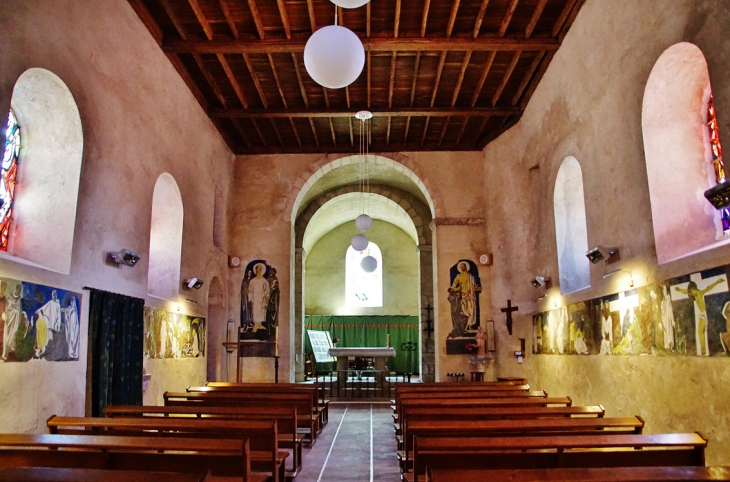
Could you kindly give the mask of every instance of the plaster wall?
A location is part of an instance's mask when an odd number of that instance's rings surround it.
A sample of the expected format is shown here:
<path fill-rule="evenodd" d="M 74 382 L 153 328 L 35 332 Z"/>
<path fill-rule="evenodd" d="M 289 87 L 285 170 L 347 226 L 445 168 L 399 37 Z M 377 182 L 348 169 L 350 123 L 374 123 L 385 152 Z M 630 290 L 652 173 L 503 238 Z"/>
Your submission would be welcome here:
<path fill-rule="evenodd" d="M 365 235 L 380 248 L 383 260 L 382 267 L 383 306 L 378 308 L 369 308 L 347 307 L 345 300 L 346 272 L 345 267 L 345 253 L 350 244 L 351 237 L 358 231 L 354 221 L 343 224 L 331 231 L 317 242 L 305 259 L 305 315 L 418 315 L 419 283 L 419 262 L 415 244 L 411 237 L 397 226 L 375 219 L 372 227 Z"/>
<path fill-rule="evenodd" d="M 329 165 L 334 169 L 342 165 L 342 155 L 313 155 L 261 155 L 237 157 L 228 203 L 228 233 L 231 253 L 241 257 L 243 267 L 252 259 L 266 259 L 269 264 L 276 267 L 282 288 L 279 323 L 280 365 L 280 378 L 294 380 L 294 324 L 303 320 L 295 320 L 293 305 L 285 300 L 293 300 L 291 294 L 296 287 L 290 270 L 295 260 L 293 241 L 292 209 L 302 188 L 307 189 L 317 180 L 312 176 L 322 167 Z M 434 241 L 434 260 L 448 255 L 449 260 L 433 266 L 437 274 L 434 284 L 435 289 L 444 291 L 441 301 L 434 304 L 436 360 L 441 355 L 448 367 L 458 364 L 460 372 L 467 370 L 466 355 L 445 357 L 445 347 L 440 347 L 451 328 L 450 312 L 445 290 L 449 282 L 448 270 L 458 259 L 467 258 L 475 260 L 485 251 L 487 243 L 485 217 L 486 210 L 485 193 L 482 186 L 483 166 L 481 153 L 459 152 L 407 152 L 383 155 L 413 172 L 424 185 L 434 202 L 436 231 L 441 233 L 439 223 L 443 224 L 444 240 Z M 255 377 L 273 380 L 273 364 L 259 359 L 243 359 L 244 380 Z M 239 321 L 240 286 L 244 273 L 238 269 L 230 278 L 229 292 L 237 294 L 231 298 L 229 315 Z M 488 296 L 482 296 L 482 310 L 488 310 Z M 488 284 L 490 279 L 483 275 L 482 282 Z"/>
<path fill-rule="evenodd" d="M 497 376 L 523 375 L 534 386 L 556 396 L 571 395 L 576 403 L 603 403 L 609 415 L 638 414 L 646 418 L 646 433 L 697 429 L 710 437 L 706 462 L 715 465 L 730 463 L 730 441 L 724 432 L 730 407 L 728 387 L 717 383 L 729 374 L 730 360 L 689 357 L 620 357 L 531 355 L 531 317 L 532 313 L 628 289 L 628 277 L 601 278 L 605 272 L 618 268 L 631 270 L 637 286 L 728 263 L 730 249 L 722 247 L 661 265 L 657 263 L 641 126 L 642 103 L 646 82 L 657 59 L 670 46 L 683 40 L 697 44 L 707 58 L 718 114 L 721 139 L 730 138 L 730 78 L 726 75 L 730 62 L 730 47 L 725 40 L 730 19 L 730 4 L 720 0 L 587 0 L 519 122 L 485 149 L 485 193 L 489 207 L 489 244 L 496 258 L 491 271 L 492 316 L 495 320 L 497 350 L 496 369 Z M 538 273 L 559 280 L 552 199 L 557 172 L 562 160 L 571 154 L 580 162 L 583 172 L 589 245 L 618 246 L 621 260 L 609 265 L 602 263 L 591 266 L 591 287 L 561 298 L 558 286 L 550 288 L 547 299 L 536 301 L 542 292 L 528 283 Z M 500 309 L 509 298 L 518 306 L 513 337 L 508 335 Z M 511 353 L 519 348 L 518 338 L 527 338 L 527 358 L 521 366 Z"/>
<path fill-rule="evenodd" d="M 146 297 L 151 209 L 154 184 L 161 173 L 169 172 L 179 186 L 184 207 L 184 222 L 181 276 L 227 279 L 226 254 L 212 245 L 214 185 L 227 189 L 233 156 L 201 108 L 127 2 L 99 2 L 91 0 L 7 0 L 0 3 L 0 29 L 5 37 L 0 47 L 0 112 L 8 112 L 15 80 L 30 67 L 42 67 L 56 74 L 68 87 L 77 104 L 83 129 L 84 145 L 70 273 L 65 275 L 0 259 L 0 276 L 53 286 L 81 293 L 81 360 L 73 362 L 0 363 L 0 413 L 13 415 L 0 417 L 0 431 L 43 432 L 45 420 L 53 413 L 79 416 L 85 414 L 89 294 L 83 287 L 93 287 L 142 298 Z M 160 390 L 205 381 L 205 360 L 146 361 L 145 367 L 152 375 L 152 392 L 145 395 L 145 402 L 158 401 Z M 180 312 L 207 317 L 207 284 L 199 291 L 183 293 L 198 304 L 180 303 Z M 127 248 L 142 255 L 135 269 L 106 262 L 107 252 Z M 177 311 L 177 304 L 146 298 L 147 305 Z"/>

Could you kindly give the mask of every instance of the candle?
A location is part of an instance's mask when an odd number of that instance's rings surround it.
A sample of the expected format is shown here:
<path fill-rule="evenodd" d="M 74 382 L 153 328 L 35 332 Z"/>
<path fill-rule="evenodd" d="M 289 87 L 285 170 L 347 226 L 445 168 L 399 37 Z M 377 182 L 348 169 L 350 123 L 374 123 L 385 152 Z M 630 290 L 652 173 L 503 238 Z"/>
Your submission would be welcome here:
<path fill-rule="evenodd" d="M 390 347 L 390 334 L 387 334 L 387 345 L 385 346 Z"/>

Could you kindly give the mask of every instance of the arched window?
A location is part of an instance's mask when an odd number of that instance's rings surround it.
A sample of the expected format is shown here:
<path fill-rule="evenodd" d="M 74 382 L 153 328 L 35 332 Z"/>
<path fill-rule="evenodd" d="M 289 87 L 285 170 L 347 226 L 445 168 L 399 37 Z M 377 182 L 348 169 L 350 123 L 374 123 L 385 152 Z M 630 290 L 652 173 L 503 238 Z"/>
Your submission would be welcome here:
<path fill-rule="evenodd" d="M 554 193 L 554 210 L 557 250 L 561 293 L 566 294 L 590 287 L 590 264 L 584 253 L 588 250 L 587 225 L 582 173 L 579 162 L 573 157 L 569 156 L 563 161 L 557 175 Z"/>
<path fill-rule="evenodd" d="M 172 301 L 178 301 L 180 282 L 181 254 L 183 227 L 183 205 L 179 189 L 173 177 L 168 173 L 164 173 L 159 176 L 154 189 L 152 205 L 148 277 L 148 294 L 155 297 Z"/>
<path fill-rule="evenodd" d="M 11 108 L 9 113 L 5 136 L 4 152 L 2 164 L 2 181 L 0 185 L 0 250 L 7 251 L 9 229 L 12 212 L 15 190 L 17 167 L 21 139 L 20 130 L 16 118 Z"/>
<path fill-rule="evenodd" d="M 730 242 L 730 236 L 725 236 L 726 228 L 723 224 L 723 213 L 715 209 L 704 197 L 704 192 L 725 178 L 721 168 L 721 153 L 714 119 L 714 106 L 711 100 L 711 83 L 706 61 L 701 50 L 694 44 L 683 42 L 670 47 L 662 53 L 651 71 L 645 90 L 642 109 L 642 127 L 653 225 L 658 262 L 662 264 Z"/>
<path fill-rule="evenodd" d="M 346 252 L 346 305 L 349 307 L 382 307 L 382 256 L 379 248 L 374 242 L 370 241 L 367 248 L 363 251 L 359 252 L 355 250 L 351 245 Z M 361 260 L 367 256 L 371 256 L 375 258 L 377 262 L 377 267 L 373 272 L 369 273 L 365 272 L 361 266 Z"/>
<path fill-rule="evenodd" d="M 719 137 L 719 131 L 714 104 L 714 100 L 711 92 L 706 107 L 710 153 L 711 161 L 714 167 L 714 179 L 718 185 L 727 181 L 726 172 L 722 155 L 722 149 Z M 724 236 L 730 235 L 730 207 L 725 207 L 718 212 L 720 217 Z"/>

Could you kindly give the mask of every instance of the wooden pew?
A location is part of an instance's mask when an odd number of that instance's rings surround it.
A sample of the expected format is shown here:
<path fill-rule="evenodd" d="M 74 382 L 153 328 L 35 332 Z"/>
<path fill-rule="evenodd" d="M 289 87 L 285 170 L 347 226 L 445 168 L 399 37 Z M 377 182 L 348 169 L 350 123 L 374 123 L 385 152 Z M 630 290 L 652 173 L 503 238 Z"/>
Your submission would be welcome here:
<path fill-rule="evenodd" d="M 251 472 L 249 443 L 247 439 L 238 444 L 232 444 L 231 440 L 171 437 L 43 434 L 39 435 L 21 434 L 0 434 L 0 468 L 15 467 L 43 467 L 100 469 L 195 473 L 210 471 L 215 476 L 235 477 L 243 482 L 269 482 L 273 477 Z"/>
<path fill-rule="evenodd" d="M 153 472 L 110 470 L 74 468 L 20 467 L 11 467 L 0 470 L 0 481 L 5 482 L 204 482 L 209 479 L 208 474 L 188 474 L 168 472 Z"/>
<path fill-rule="evenodd" d="M 251 447 L 250 463 L 253 469 L 270 474 L 275 482 L 285 481 L 285 462 L 288 452 L 279 452 L 277 421 L 200 419 L 192 418 L 110 418 L 88 417 L 61 417 L 54 415 L 47 420 L 47 425 L 51 434 L 70 434 L 75 435 L 85 433 L 90 435 L 99 434 L 139 436 L 148 436 L 156 431 L 158 436 L 167 437 L 241 439 L 248 439 Z"/>
<path fill-rule="evenodd" d="M 107 418 L 134 417 L 188 417 L 229 420 L 276 420 L 279 437 L 279 448 L 292 449 L 292 469 L 286 472 L 288 477 L 294 477 L 301 468 L 302 454 L 302 438 L 297 431 L 298 424 L 296 407 L 246 407 L 186 406 L 171 407 L 167 406 L 136 406 L 108 405 L 104 411 Z"/>
<path fill-rule="evenodd" d="M 403 432 L 403 450 L 397 452 L 403 472 L 407 472 L 413 459 L 414 441 L 415 437 L 488 437 L 511 436 L 535 436 L 588 435 L 599 432 L 603 435 L 632 434 L 640 434 L 644 426 L 644 420 L 637 416 L 632 417 L 604 418 L 553 418 L 510 420 L 461 420 L 457 421 L 429 420 L 408 421 L 402 428 Z"/>
<path fill-rule="evenodd" d="M 624 482 L 699 481 L 730 481 L 730 467 L 609 467 L 607 468 L 532 469 L 497 470 L 433 469 L 427 471 L 426 482 L 448 482 L 457 480 L 461 482 L 511 482 L 515 481 L 526 482 L 569 482 L 573 481 L 590 482 L 613 482 L 620 481 Z"/>
<path fill-rule="evenodd" d="M 320 418 L 311 396 L 306 393 L 251 393 L 229 392 L 208 392 L 204 393 L 194 392 L 165 392 L 163 396 L 166 406 L 185 406 L 196 405 L 242 407 L 256 406 L 271 407 L 296 407 L 300 426 L 306 428 L 310 444 L 314 443 L 321 428 L 319 422 Z"/>
<path fill-rule="evenodd" d="M 326 397 L 324 384 L 319 382 L 307 383 L 242 383 L 220 382 L 206 382 L 206 387 L 227 389 L 231 389 L 235 390 L 239 387 L 248 388 L 270 388 L 277 389 L 277 387 L 290 388 L 301 390 L 316 388 L 319 406 L 323 415 L 323 424 L 328 423 L 328 413 L 329 401 Z"/>
<path fill-rule="evenodd" d="M 682 433 L 678 434 L 624 435 L 582 435 L 503 437 L 449 437 L 427 436 L 416 437 L 414 444 L 414 471 L 404 475 L 405 480 L 423 481 L 427 466 L 434 470 L 459 468 L 473 470 L 527 468 L 559 468 L 637 466 L 705 466 L 704 452 L 708 441 L 698 433 Z"/>

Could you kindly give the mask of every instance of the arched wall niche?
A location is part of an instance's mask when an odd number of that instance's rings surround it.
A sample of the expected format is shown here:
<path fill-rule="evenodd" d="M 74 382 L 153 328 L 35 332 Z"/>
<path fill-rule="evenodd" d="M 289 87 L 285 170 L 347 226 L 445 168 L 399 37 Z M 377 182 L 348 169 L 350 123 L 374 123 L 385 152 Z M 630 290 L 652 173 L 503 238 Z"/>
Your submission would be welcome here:
<path fill-rule="evenodd" d="M 83 147 L 83 135 L 80 115 L 72 93 L 61 79 L 50 71 L 40 68 L 30 68 L 21 75 L 14 86 L 11 105 L 21 129 L 21 148 L 19 158 L 16 190 L 7 253 L 1 253 L 0 257 L 66 274 L 70 273 Z"/>
<path fill-rule="evenodd" d="M 183 206 L 179 188 L 173 177 L 168 173 L 162 173 L 156 182 L 153 194 L 150 236 L 148 279 L 148 294 L 154 297 L 176 302 L 178 301 L 180 282 L 181 255 L 183 228 Z"/>
<path fill-rule="evenodd" d="M 590 261 L 584 256 L 588 248 L 587 224 L 582 172 L 579 163 L 573 156 L 566 157 L 560 166 L 556 179 L 554 193 L 554 213 L 557 251 L 561 294 L 565 295 L 590 287 Z"/>
<path fill-rule="evenodd" d="M 648 79 L 644 94 L 642 110 L 642 127 L 654 233 L 658 263 L 662 264 L 729 243 L 730 236 L 723 236 L 719 215 L 704 197 L 704 191 L 715 185 L 713 168 L 708 150 L 707 104 L 711 91 L 708 67 L 702 51 L 694 44 L 681 42 L 666 49 L 655 63 Z"/>

